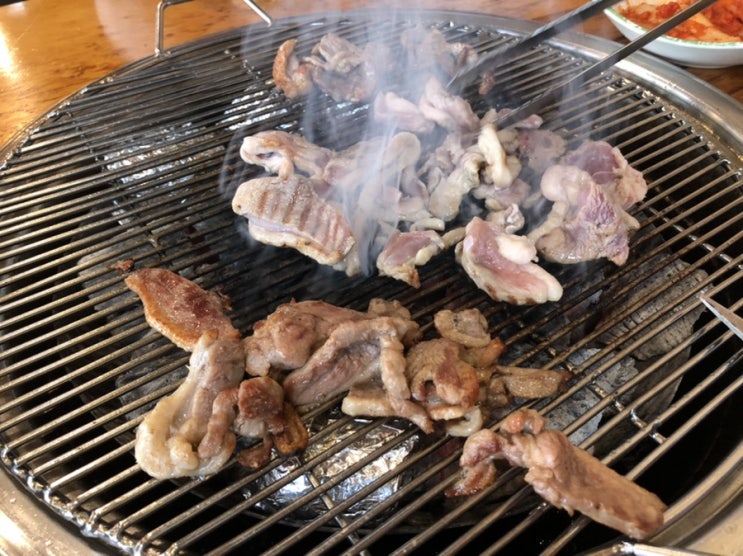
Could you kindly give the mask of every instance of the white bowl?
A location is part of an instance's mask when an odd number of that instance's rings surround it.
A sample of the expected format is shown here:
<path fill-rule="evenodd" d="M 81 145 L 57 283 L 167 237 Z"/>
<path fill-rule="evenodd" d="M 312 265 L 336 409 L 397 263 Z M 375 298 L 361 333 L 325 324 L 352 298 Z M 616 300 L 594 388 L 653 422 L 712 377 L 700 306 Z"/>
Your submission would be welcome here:
<path fill-rule="evenodd" d="M 647 44 L 644 49 L 680 65 L 701 68 L 720 68 L 743 64 L 743 42 L 710 42 L 683 40 L 664 35 Z M 605 14 L 625 37 L 631 41 L 648 30 L 623 17 L 615 8 L 605 10 Z"/>

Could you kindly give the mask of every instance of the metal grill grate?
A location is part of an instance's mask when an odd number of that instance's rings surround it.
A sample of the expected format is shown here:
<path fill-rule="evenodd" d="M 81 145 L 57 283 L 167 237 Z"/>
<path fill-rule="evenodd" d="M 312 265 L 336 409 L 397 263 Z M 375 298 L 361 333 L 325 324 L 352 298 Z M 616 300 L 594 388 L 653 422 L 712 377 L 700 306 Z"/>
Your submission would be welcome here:
<path fill-rule="evenodd" d="M 298 458 L 288 473 L 273 475 L 282 462 L 274 461 L 260 472 L 248 473 L 234 463 L 212 478 L 164 482 L 147 478 L 133 460 L 133 433 L 146 409 L 176 388 L 188 357 L 145 325 L 139 301 L 123 285 L 119 261 L 166 267 L 231 296 L 236 326 L 245 331 L 285 300 L 316 298 L 363 310 L 371 296 L 400 300 L 427 331 L 436 310 L 453 306 L 478 306 L 507 346 L 513 364 L 573 370 L 577 381 L 567 392 L 538 406 L 545 413 L 567 407 L 577 394 L 596 400 L 572 419 L 565 432 L 592 431 L 582 442 L 612 466 L 660 494 L 671 506 L 669 518 L 681 518 L 700 498 L 691 494 L 698 482 L 720 483 L 741 459 L 738 427 L 742 384 L 740 343 L 721 324 L 702 312 L 692 333 L 671 351 L 648 360 L 611 391 L 601 379 L 685 314 L 699 310 L 698 294 L 704 290 L 739 311 L 743 253 L 741 144 L 701 101 L 692 109 L 678 99 L 658 95 L 667 67 L 631 80 L 621 68 L 577 90 L 546 115 L 546 126 L 573 140 L 604 139 L 619 147 L 650 183 L 648 198 L 635 210 L 644 227 L 633 241 L 633 258 L 621 268 L 593 264 L 583 272 L 561 270 L 566 293 L 560 304 L 520 309 L 493 303 L 471 284 L 447 255 L 422 269 L 420 291 L 381 278 L 341 279 L 293 252 L 250 244 L 228 207 L 229 190 L 251 175 L 236 153 L 240 138 L 261 129 L 298 130 L 322 143 L 344 146 L 356 139 L 366 117 L 366 108 L 314 99 L 290 104 L 273 89 L 269 71 L 278 44 L 293 36 L 311 42 L 331 29 L 360 44 L 381 34 L 389 39 L 422 18 L 458 40 L 466 40 L 484 50 L 525 29 L 521 22 L 445 12 L 410 13 L 390 22 L 368 13 L 281 22 L 274 27 L 238 30 L 186 45 L 163 57 L 144 60 L 86 88 L 53 110 L 0 155 L 0 429 L 3 463 L 44 503 L 88 534 L 129 553 L 222 553 L 245 548 L 275 554 L 301 549 L 308 553 L 453 553 L 466 550 L 575 551 L 612 538 L 612 532 L 550 508 L 518 483 L 519 471 L 508 471 L 489 489 L 454 506 L 442 497 L 458 457 L 458 444 L 447 438 L 424 439 L 394 419 L 359 422 L 336 414 L 336 400 L 304 416 L 306 422 L 333 417 L 310 437 L 313 445 L 355 423 L 353 430 L 317 454 Z M 595 58 L 606 45 L 575 37 L 541 46 L 497 72 L 511 102 L 536 95 L 556 79 Z M 332 490 L 383 454 L 410 441 L 416 446 L 403 463 L 343 500 L 333 499 Z M 376 451 L 329 478 L 318 475 L 317 467 L 358 439 L 386 427 L 395 431 Z M 675 294 L 621 340 L 598 343 L 602 332 L 648 302 L 671 291 Z M 301 477 L 311 485 L 307 493 L 279 509 L 266 506 L 275 492 Z M 348 510 L 390 483 L 394 491 L 358 516 Z M 334 129 L 304 128 L 301 113 L 322 110 Z M 690 287 L 672 287 L 702 269 L 706 277 Z M 651 278 L 681 262 L 682 267 L 648 289 Z M 322 511 L 302 520 L 302 508 L 315 500 Z M 599 313 L 612 309 L 612 320 L 596 328 Z"/>

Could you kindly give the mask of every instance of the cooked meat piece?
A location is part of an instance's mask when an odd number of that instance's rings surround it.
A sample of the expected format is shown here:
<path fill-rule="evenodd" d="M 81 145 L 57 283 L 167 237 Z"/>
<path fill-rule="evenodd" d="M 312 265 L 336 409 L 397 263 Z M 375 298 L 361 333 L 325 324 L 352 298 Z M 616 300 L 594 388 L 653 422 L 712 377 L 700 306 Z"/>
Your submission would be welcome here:
<path fill-rule="evenodd" d="M 435 127 L 434 122 L 425 118 L 417 105 L 393 92 L 377 93 L 373 103 L 373 117 L 376 122 L 381 123 L 392 129 L 398 129 L 412 132 L 416 134 L 423 135 L 427 134 L 433 131 Z"/>
<path fill-rule="evenodd" d="M 303 366 L 315 350 L 326 341 L 332 330 L 340 323 L 368 318 L 364 313 L 336 306 L 322 301 L 310 300 L 311 301 L 293 302 L 281 305 L 265 319 L 255 324 L 253 334 L 243 341 L 246 358 L 246 370 L 251 375 L 265 376 L 271 369 L 284 370 L 292 370 Z"/>
<path fill-rule="evenodd" d="M 531 187 L 527 182 L 517 177 L 509 186 L 503 188 L 488 184 L 480 185 L 472 190 L 473 197 L 484 200 L 486 206 L 490 211 L 497 212 L 505 210 L 514 205 L 519 206 L 523 205 L 529 197 L 531 193 Z M 490 220 L 490 216 L 486 219 Z"/>
<path fill-rule="evenodd" d="M 275 130 L 265 130 L 244 138 L 240 150 L 240 156 L 245 162 L 260 166 L 282 178 L 288 178 L 297 171 L 311 177 L 320 177 L 325 166 L 333 155 L 333 151 L 311 143 L 298 134 Z"/>
<path fill-rule="evenodd" d="M 273 66 L 273 77 L 275 85 L 282 90 L 287 97 L 293 98 L 305 95 L 312 91 L 314 87 L 310 73 L 310 67 L 307 63 L 300 62 L 295 53 L 297 39 L 289 39 L 282 44 L 279 48 Z"/>
<path fill-rule="evenodd" d="M 469 103 L 464 98 L 450 94 L 435 77 L 430 77 L 426 82 L 423 93 L 419 101 L 419 108 L 423 116 L 451 132 L 472 132 L 480 130 L 480 121 Z"/>
<path fill-rule="evenodd" d="M 432 215 L 446 222 L 453 220 L 459 213 L 463 198 L 472 190 L 480 185 L 480 169 L 485 161 L 477 146 L 472 146 L 463 152 L 461 157 L 454 161 L 454 167 L 448 174 L 439 168 L 429 170 L 427 186 L 430 192 L 429 209 Z"/>
<path fill-rule="evenodd" d="M 472 46 L 461 42 L 448 43 L 443 33 L 436 29 L 425 28 L 420 25 L 401 32 L 400 40 L 407 54 L 408 66 L 422 73 L 438 72 L 447 77 L 451 77 L 459 69 L 477 60 L 477 53 Z"/>
<path fill-rule="evenodd" d="M 387 244 L 377 258 L 376 264 L 381 276 L 388 276 L 402 281 L 416 288 L 420 287 L 420 279 L 416 267 L 426 264 L 430 259 L 444 248 L 443 242 L 437 232 L 429 231 L 394 232 Z"/>
<path fill-rule="evenodd" d="M 549 260 L 566 264 L 573 264 L 605 257 L 619 266 L 625 263 L 629 253 L 629 235 L 640 227 L 639 223 L 619 206 L 605 190 L 594 182 L 590 174 L 575 166 L 555 165 L 544 171 L 540 185 L 543 196 L 554 203 L 544 223 L 528 234 L 529 239 L 534 242 L 539 252 Z"/>
<path fill-rule="evenodd" d="M 443 338 L 419 342 L 408 351 L 406 373 L 409 378 L 411 395 L 416 400 L 425 404 L 434 396 L 444 404 L 462 409 L 458 417 L 474 406 L 479 397 L 478 375 L 475 369 L 460 358 L 461 346 L 453 341 Z"/>
<path fill-rule="evenodd" d="M 263 243 L 276 246 L 289 246 L 323 264 L 332 265 L 341 262 L 354 245 L 355 241 L 349 225 L 340 209 L 322 199 L 315 193 L 313 180 L 295 174 L 286 179 L 275 177 L 258 178 L 245 182 L 239 186 L 232 200 L 233 211 L 249 220 L 249 231 L 252 237 Z"/>
<path fill-rule="evenodd" d="M 478 405 L 472 408 L 460 418 L 450 419 L 446 420 L 445 425 L 446 432 L 451 436 L 461 437 L 466 438 L 473 434 L 477 431 L 482 429 L 484 422 L 481 408 Z"/>
<path fill-rule="evenodd" d="M 465 347 L 484 347 L 490 344 L 491 338 L 488 328 L 488 323 L 486 319 L 478 309 L 473 308 L 456 311 L 448 310 L 440 310 L 434 316 L 434 324 L 436 329 L 443 338 L 450 340 Z"/>
<path fill-rule="evenodd" d="M 445 495 L 449 497 L 462 496 L 468 496 L 479 492 L 494 483 L 497 477 L 497 471 L 492 459 L 501 457 L 503 437 L 491 430 L 486 428 L 475 432 L 466 439 L 459 463 L 461 472 L 458 480 L 446 490 Z"/>
<path fill-rule="evenodd" d="M 502 380 L 509 394 L 513 396 L 530 399 L 535 399 L 553 396 L 565 387 L 566 382 L 571 378 L 570 373 L 550 370 L 496 365 L 493 380 Z"/>
<path fill-rule="evenodd" d="M 393 415 L 409 419 L 426 432 L 433 432 L 432 424 L 424 409 L 410 399 L 410 392 L 406 381 L 404 347 L 400 339 L 409 335 L 411 330 L 418 327 L 411 321 L 393 317 L 377 317 L 364 320 L 343 322 L 333 329 L 325 343 L 316 350 L 305 365 L 289 374 L 284 382 L 284 389 L 289 400 L 298 405 L 303 405 L 320 402 L 346 391 L 357 385 L 380 384 Z M 378 412 L 379 402 L 375 402 L 373 411 Z M 356 404 L 356 411 L 363 411 L 360 405 Z"/>
<path fill-rule="evenodd" d="M 237 460 L 246 467 L 255 468 L 265 465 L 270 457 L 271 448 L 275 447 L 278 453 L 285 456 L 293 454 L 305 448 L 308 440 L 308 433 L 296 411 L 292 405 L 284 401 L 284 391 L 278 383 L 269 377 L 258 377 L 242 381 L 239 386 L 223 390 L 217 396 L 213 404 L 213 412 L 208 424 L 207 432 L 199 446 L 199 456 L 203 458 L 210 457 L 221 451 L 223 446 L 230 445 L 234 447 L 236 443 L 235 433 L 242 437 L 248 438 L 261 439 L 263 443 L 261 447 L 253 447 L 238 453 Z"/>
<path fill-rule="evenodd" d="M 575 150 L 565 154 L 559 164 L 576 166 L 590 174 L 593 181 L 604 189 L 619 206 L 626 210 L 634 204 L 644 199 L 647 192 L 647 185 L 641 172 L 631 167 L 618 148 L 614 147 L 603 141 L 586 141 Z"/>
<path fill-rule="evenodd" d="M 234 332 L 231 321 L 224 313 L 226 306 L 226 299 L 214 293 L 207 292 L 191 281 L 165 269 L 153 268 L 144 268 L 133 272 L 125 278 L 125 284 L 140 297 L 143 304 L 145 317 L 149 325 L 169 339 L 179 347 L 191 352 L 205 331 L 216 331 L 228 335 Z"/>
<path fill-rule="evenodd" d="M 508 156 L 500 141 L 494 124 L 485 124 L 481 128 L 477 143 L 480 151 L 482 153 L 487 164 L 484 170 L 484 175 L 489 183 L 500 189 L 509 187 L 518 175 L 521 169 L 518 159 L 512 156 Z"/>
<path fill-rule="evenodd" d="M 219 453 L 227 443 L 235 447 L 236 439 L 234 432 L 245 438 L 267 438 L 270 432 L 280 432 L 285 427 L 282 418 L 284 398 L 283 390 L 277 382 L 268 377 L 258 377 L 242 381 L 238 386 L 222 390 L 215 398 L 212 407 L 212 414 L 208 422 L 207 431 L 198 447 L 199 456 L 207 458 Z"/>
<path fill-rule="evenodd" d="M 600 330 L 610 323 L 616 322 L 620 314 L 640 300 L 647 300 L 642 305 L 600 335 L 598 340 L 605 343 L 620 341 L 625 342 L 633 336 L 636 328 L 658 313 L 660 309 L 672 306 L 672 313 L 662 318 L 667 323 L 661 332 L 655 332 L 633 351 L 632 356 L 644 360 L 667 353 L 691 336 L 696 322 L 704 309 L 701 305 L 687 311 L 693 304 L 699 302 L 696 295 L 689 296 L 681 303 L 679 299 L 707 279 L 707 273 L 701 269 L 688 272 L 689 264 L 676 257 L 661 253 L 638 266 L 627 275 L 616 281 L 606 293 L 606 299 L 616 299 L 617 303 L 610 304 L 604 311 L 596 328 Z M 620 297 L 616 291 L 626 287 L 628 283 L 641 277 L 665 258 L 667 263 L 656 272 L 645 278 L 638 284 Z"/>
<path fill-rule="evenodd" d="M 572 445 L 563 432 L 545 429 L 546 422 L 536 411 L 521 408 L 507 417 L 498 434 L 486 429 L 471 436 L 465 443 L 460 463 L 463 468 L 470 468 L 461 481 L 448 491 L 449 495 L 471 494 L 483 488 L 495 478 L 493 458 L 504 458 L 512 465 L 528 468 L 525 479 L 537 493 L 550 503 L 569 512 L 578 511 L 600 523 L 616 529 L 634 538 L 646 538 L 663 526 L 665 505 L 658 497 L 617 473 L 583 450 Z M 492 470 L 484 468 L 487 461 Z"/>
<path fill-rule="evenodd" d="M 209 456 L 202 457 L 197 448 L 207 433 L 208 424 L 212 416 L 214 401 L 222 390 L 236 387 L 244 375 L 244 357 L 238 332 L 233 330 L 211 330 L 203 333 L 194 347 L 189 363 L 189 373 L 184 381 L 173 394 L 159 401 L 153 410 L 146 416 L 137 429 L 135 444 L 135 456 L 142 469 L 151 476 L 160 479 L 188 476 L 206 475 L 217 472 L 230 457 L 235 445 L 234 437 L 225 436 L 224 441 L 210 449 Z"/>
<path fill-rule="evenodd" d="M 300 416 L 294 406 L 288 402 L 284 402 L 282 416 L 284 427 L 280 432 L 272 433 L 275 450 L 282 456 L 288 456 L 296 454 L 302 451 L 308 446 L 309 434 Z"/>
<path fill-rule="evenodd" d="M 465 239 L 456 248 L 457 257 L 465 270 L 479 288 L 488 293 L 493 299 L 518 305 L 543 303 L 549 301 L 557 301 L 562 295 L 562 287 L 554 277 L 535 263 L 536 250 L 533 244 L 525 237 L 505 233 L 476 216 L 467 226 Z"/>
<path fill-rule="evenodd" d="M 331 329 L 327 338 L 310 356 L 306 363 L 289 374 L 283 384 L 288 399 L 297 406 L 320 402 L 346 391 L 354 384 L 368 382 L 380 376 L 380 368 L 383 351 L 382 336 L 389 336 L 401 338 L 407 334 L 413 321 L 392 317 L 377 317 L 342 321 L 338 323 Z"/>
<path fill-rule="evenodd" d="M 389 69 L 391 59 L 387 47 L 382 44 L 368 44 L 363 49 L 333 33 L 328 33 L 322 37 L 312 50 L 312 55 L 303 61 L 310 66 L 310 73 L 315 84 L 337 101 L 365 102 L 372 98 L 379 80 L 385 69 Z"/>

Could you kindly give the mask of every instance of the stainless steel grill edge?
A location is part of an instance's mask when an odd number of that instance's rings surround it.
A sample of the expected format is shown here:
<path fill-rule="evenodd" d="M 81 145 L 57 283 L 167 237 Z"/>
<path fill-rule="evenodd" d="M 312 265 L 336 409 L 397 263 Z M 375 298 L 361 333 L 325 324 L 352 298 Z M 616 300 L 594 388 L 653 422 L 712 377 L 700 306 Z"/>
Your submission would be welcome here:
<path fill-rule="evenodd" d="M 335 504 L 327 493 L 364 464 L 315 487 L 310 496 L 325 503 L 325 515 L 299 523 L 292 507 L 267 512 L 259 503 L 296 476 L 309 476 L 326 455 L 300 462 L 293 474 L 247 497 L 246 492 L 264 473 L 245 474 L 235 463 L 213 478 L 167 482 L 152 481 L 135 466 L 132 434 L 146 408 L 176 387 L 187 357 L 146 327 L 137 299 L 125 289 L 116 263 L 131 258 L 137 266 L 162 265 L 232 297 L 235 324 L 247 333 L 254 322 L 288 299 L 319 298 L 362 310 L 371 296 L 400 299 L 427 329 L 434 311 L 446 306 L 478 306 L 488 318 L 492 331 L 506 341 L 516 364 L 566 368 L 576 373 L 575 384 L 564 394 L 539 406 L 544 413 L 562 406 L 577 392 L 588 392 L 599 401 L 565 429 L 572 434 L 599 418 L 601 426 L 581 443 L 616 468 L 662 496 L 669 505 L 669 527 L 657 540 L 669 544 L 687 543 L 740 494 L 741 343 L 708 313 L 701 313 L 691 334 L 672 350 L 647 362 L 612 393 L 603 390 L 600 378 L 684 314 L 698 309 L 697 295 L 705 290 L 732 308 L 741 309 L 743 114 L 740 105 L 673 67 L 639 54 L 562 100 L 558 111 L 547 111 L 545 125 L 574 141 L 600 137 L 618 146 L 651 183 L 648 197 L 636 211 L 644 226 L 633 242 L 633 257 L 624 267 L 590 266 L 591 279 L 569 270 L 559 270 L 567 296 L 555 306 L 520 309 L 490 302 L 444 255 L 423 270 L 420 291 L 379 278 L 342 279 L 294 253 L 249 244 L 229 208 L 229 189 L 255 172 L 240 163 L 235 147 L 240 137 L 267 127 L 301 131 L 329 144 L 352 143 L 366 116 L 365 107 L 337 105 L 321 98 L 288 104 L 272 87 L 270 67 L 277 45 L 296 34 L 309 41 L 332 29 L 359 43 L 376 31 L 393 38 L 402 27 L 421 21 L 483 49 L 534 27 L 530 23 L 474 14 L 402 11 L 394 21 L 375 11 L 283 20 L 271 28 L 253 27 L 212 36 L 129 66 L 71 96 L 0 151 L 0 429 L 3 466 L 43 505 L 110 549 L 131 553 L 222 553 L 242 550 L 369 553 L 543 552 L 573 553 L 615 538 L 614 532 L 547 507 L 523 488 L 501 495 L 518 480 L 518 470 L 506 472 L 490 490 L 459 505 L 446 505 L 442 494 L 458 452 L 445 437 L 422 443 L 402 465 L 344 502 Z M 607 53 L 612 43 L 572 33 L 543 46 L 498 73 L 511 102 L 537 94 L 561 74 Z M 591 329 L 599 313 L 612 305 L 622 318 L 700 269 L 707 277 L 669 301 L 620 342 L 597 344 L 599 331 Z M 394 494 L 360 517 L 349 518 L 345 510 L 388 481 L 405 477 Z M 679 260 L 685 268 L 629 305 L 630 293 Z M 340 123 L 336 129 L 304 128 L 300 115 L 310 109 Z M 601 291 L 612 291 L 599 308 L 587 302 Z M 573 361 L 577 351 L 596 348 L 581 364 Z M 390 449 L 415 433 L 407 430 L 388 444 Z M 355 434 L 393 423 L 380 419 Z"/>

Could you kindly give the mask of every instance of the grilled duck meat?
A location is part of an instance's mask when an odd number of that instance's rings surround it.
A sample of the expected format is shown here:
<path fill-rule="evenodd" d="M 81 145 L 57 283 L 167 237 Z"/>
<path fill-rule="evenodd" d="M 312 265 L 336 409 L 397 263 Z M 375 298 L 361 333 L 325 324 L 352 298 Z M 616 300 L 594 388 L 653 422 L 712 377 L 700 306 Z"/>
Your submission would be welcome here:
<path fill-rule="evenodd" d="M 572 445 L 563 433 L 545 428 L 546 422 L 537 412 L 527 409 L 520 409 L 508 416 L 498 432 L 483 428 L 466 440 L 460 462 L 464 476 L 447 492 L 449 496 L 467 495 L 478 491 L 494 481 L 496 474 L 493 459 L 505 459 L 512 465 L 528 469 L 525 479 L 539 495 L 555 506 L 571 513 L 576 510 L 600 523 L 616 529 L 634 538 L 642 539 L 648 537 L 663 525 L 665 505 L 658 497 L 617 473 L 586 452 Z"/>
<path fill-rule="evenodd" d="M 147 414 L 136 430 L 135 458 L 143 470 L 153 477 L 160 479 L 188 476 L 208 475 L 219 470 L 231 456 L 235 445 L 234 437 L 214 447 L 205 455 L 200 452 L 199 447 L 207 432 L 209 422 L 212 417 L 212 404 L 222 390 L 236 387 L 244 375 L 244 357 L 238 333 L 211 330 L 203 333 L 194 347 L 189 363 L 189 373 L 184 381 L 173 394 L 159 401 L 153 410 Z"/>
<path fill-rule="evenodd" d="M 321 176 L 325 166 L 333 155 L 332 151 L 309 142 L 300 135 L 277 130 L 265 130 L 244 138 L 240 150 L 240 156 L 246 162 L 260 166 L 282 178 L 289 178 L 295 171 L 311 177 Z"/>
<path fill-rule="evenodd" d="M 274 82 L 278 88 L 282 90 L 287 97 L 292 98 L 303 96 L 310 93 L 315 88 L 311 76 L 310 66 L 306 62 L 300 61 L 295 52 L 297 41 L 296 39 L 290 39 L 281 44 L 275 57 L 272 71 Z"/>
<path fill-rule="evenodd" d="M 207 432 L 198 448 L 199 456 L 205 458 L 213 457 L 227 446 L 236 446 L 236 434 L 242 437 L 260 439 L 264 442 L 261 446 L 241 451 L 235 456 L 239 462 L 248 468 L 258 468 L 267 463 L 273 447 L 280 455 L 289 456 L 306 448 L 308 439 L 307 431 L 293 406 L 284 400 L 284 392 L 280 384 L 269 377 L 257 377 L 241 381 L 239 386 L 222 390 L 214 400 L 212 414 L 208 424 Z"/>
<path fill-rule="evenodd" d="M 235 331 L 229 318 L 224 314 L 228 304 L 226 298 L 204 290 L 195 283 L 168 270 L 156 268 L 144 268 L 133 272 L 125 278 L 125 284 L 139 296 L 144 306 L 145 317 L 149 325 L 169 339 L 179 347 L 192 352 L 204 331 L 215 331 L 228 336 L 233 335 Z"/>
<path fill-rule="evenodd" d="M 355 241 L 348 223 L 340 209 L 316 195 L 314 180 L 295 174 L 286 179 L 279 177 L 258 178 L 245 182 L 239 186 L 232 200 L 232 207 L 234 212 L 248 219 L 250 236 L 263 243 L 276 246 L 290 246 L 323 264 L 334 265 L 342 261 L 354 246 Z"/>

